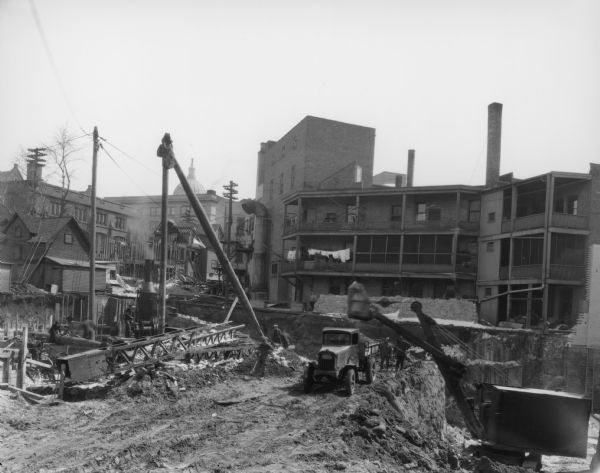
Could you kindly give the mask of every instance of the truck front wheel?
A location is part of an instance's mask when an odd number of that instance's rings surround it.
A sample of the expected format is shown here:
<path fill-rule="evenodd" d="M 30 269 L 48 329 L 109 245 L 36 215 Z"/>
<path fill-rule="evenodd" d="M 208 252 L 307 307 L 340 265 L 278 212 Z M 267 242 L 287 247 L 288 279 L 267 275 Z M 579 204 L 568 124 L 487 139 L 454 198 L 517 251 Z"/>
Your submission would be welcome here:
<path fill-rule="evenodd" d="M 354 393 L 355 383 L 355 373 L 354 369 L 350 368 L 346 372 L 344 376 L 344 385 L 348 396 L 350 396 Z"/>
<path fill-rule="evenodd" d="M 375 379 L 376 366 L 376 362 L 374 359 L 370 359 L 367 361 L 366 374 L 366 380 L 367 384 L 371 384 Z"/>
<path fill-rule="evenodd" d="M 310 364 L 305 368 L 304 372 L 303 383 L 303 389 L 304 393 L 309 393 L 314 383 L 314 365 Z"/>

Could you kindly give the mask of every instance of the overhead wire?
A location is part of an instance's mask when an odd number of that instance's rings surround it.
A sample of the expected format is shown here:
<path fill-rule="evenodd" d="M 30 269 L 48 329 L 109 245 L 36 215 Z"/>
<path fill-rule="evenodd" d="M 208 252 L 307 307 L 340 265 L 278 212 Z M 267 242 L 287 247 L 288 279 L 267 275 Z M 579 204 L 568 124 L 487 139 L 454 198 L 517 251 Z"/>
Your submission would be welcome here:
<path fill-rule="evenodd" d="M 155 168 L 152 168 L 147 165 L 142 161 L 134 157 L 103 137 L 99 137 L 99 139 L 106 143 L 125 156 L 150 171 L 156 174 L 158 174 Z"/>
<path fill-rule="evenodd" d="M 70 101 L 60 74 L 52 53 L 42 25 L 34 0 L 29 0 L 29 2 L 35 24 L 43 44 L 45 52 L 58 85 L 66 105 L 77 124 L 83 133 L 87 133 L 79 121 Z"/>
<path fill-rule="evenodd" d="M 160 202 L 156 201 L 153 197 L 147 194 L 137 183 L 137 181 L 124 170 L 113 157 L 111 154 L 101 142 L 100 147 L 106 154 L 109 158 L 125 176 L 129 178 L 131 182 L 133 182 L 136 187 L 141 190 L 144 195 L 150 199 L 150 201 L 156 205 L 160 205 Z"/>

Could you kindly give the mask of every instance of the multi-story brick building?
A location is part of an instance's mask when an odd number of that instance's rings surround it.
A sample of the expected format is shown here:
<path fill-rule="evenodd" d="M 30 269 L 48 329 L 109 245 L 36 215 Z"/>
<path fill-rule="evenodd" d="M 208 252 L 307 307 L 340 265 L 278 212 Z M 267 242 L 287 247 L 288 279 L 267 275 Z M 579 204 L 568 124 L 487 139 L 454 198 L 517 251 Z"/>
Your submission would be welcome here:
<path fill-rule="evenodd" d="M 257 217 L 253 230 L 261 237 L 254 239 L 253 270 L 249 280 L 253 292 L 263 294 L 271 300 L 288 300 L 290 291 L 289 285 L 281 276 L 281 268 L 286 259 L 282 240 L 285 216 L 283 198 L 297 191 L 317 189 L 354 188 L 371 187 L 372 181 L 375 129 L 307 116 L 283 137 L 279 140 L 262 143 L 258 156 L 256 202 L 259 208 L 252 208 Z"/>
<path fill-rule="evenodd" d="M 372 177 L 374 130 L 308 116 L 277 142 L 262 143 L 258 159 L 257 202 L 246 202 L 246 208 L 256 216 L 255 227 L 253 287 L 268 286 L 268 299 L 302 301 L 309 292 L 344 294 L 349 283 L 356 279 L 362 280 L 372 295 L 392 295 L 471 298 L 479 302 L 481 318 L 495 324 L 504 321 L 517 321 L 525 326 L 544 326 L 561 322 L 571 326 L 590 300 L 588 255 L 591 247 L 600 243 L 600 222 L 592 212 L 600 184 L 600 166 L 592 164 L 590 173 L 551 172 L 523 180 L 516 179 L 510 174 L 500 176 L 501 104 L 490 104 L 488 123 L 488 160 L 485 185 L 413 186 L 414 154 L 409 153 L 407 172 L 394 180 L 390 173 Z"/>

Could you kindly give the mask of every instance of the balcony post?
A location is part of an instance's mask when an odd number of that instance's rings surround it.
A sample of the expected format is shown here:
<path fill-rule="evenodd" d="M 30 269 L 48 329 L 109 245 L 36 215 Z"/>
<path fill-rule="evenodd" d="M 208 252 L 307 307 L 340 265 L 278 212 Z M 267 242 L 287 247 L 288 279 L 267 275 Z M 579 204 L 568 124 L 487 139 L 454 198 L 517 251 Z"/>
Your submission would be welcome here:
<path fill-rule="evenodd" d="M 357 234 L 355 233 L 353 237 L 353 249 L 352 268 L 351 270 L 353 274 L 356 270 L 356 266 L 357 252 L 356 254 L 357 248 Z"/>
<path fill-rule="evenodd" d="M 551 244 L 551 236 L 550 227 L 552 215 L 554 195 L 554 175 L 551 173 L 547 175 L 546 190 L 545 213 L 543 235 L 544 233 L 542 264 L 542 282 L 543 286 L 542 319 L 544 326 L 547 319 L 549 304 L 549 288 L 547 282 L 549 278 L 550 268 Z"/>
<path fill-rule="evenodd" d="M 453 231 L 452 244 L 451 263 L 453 270 L 454 275 L 454 279 L 456 279 L 457 267 L 457 260 L 458 242 L 458 238 L 459 230 L 457 226 Z"/>
<path fill-rule="evenodd" d="M 295 240 L 296 249 L 294 265 L 296 273 L 300 268 L 300 258 L 301 254 L 300 247 L 301 242 L 300 241 L 300 237 L 297 233 Z"/>

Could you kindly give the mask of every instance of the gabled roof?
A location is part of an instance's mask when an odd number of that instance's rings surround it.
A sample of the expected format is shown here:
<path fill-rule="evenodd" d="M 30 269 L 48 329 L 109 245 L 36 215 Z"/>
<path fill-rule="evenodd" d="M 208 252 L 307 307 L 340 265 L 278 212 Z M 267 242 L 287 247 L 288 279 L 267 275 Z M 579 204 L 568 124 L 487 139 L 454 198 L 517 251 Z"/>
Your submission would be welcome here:
<path fill-rule="evenodd" d="M 16 222 L 14 221 L 21 220 L 26 227 L 30 234 L 29 242 L 47 243 L 55 239 L 56 235 L 66 226 L 70 225 L 80 232 L 85 241 L 89 244 L 88 238 L 86 233 L 74 217 L 44 217 L 44 218 L 16 213 L 6 226 L 6 230 Z"/>
<path fill-rule="evenodd" d="M 53 240 L 59 231 L 69 224 L 72 219 L 79 228 L 79 226 L 73 217 L 55 217 L 53 218 L 47 218 L 39 219 L 38 229 L 34 237 L 29 242 L 35 242 L 46 243 Z"/>
<path fill-rule="evenodd" d="M 0 171 L 0 182 L 2 182 L 23 181 L 24 180 L 19 170 L 17 165 L 15 163 L 14 168 L 8 171 Z"/>

